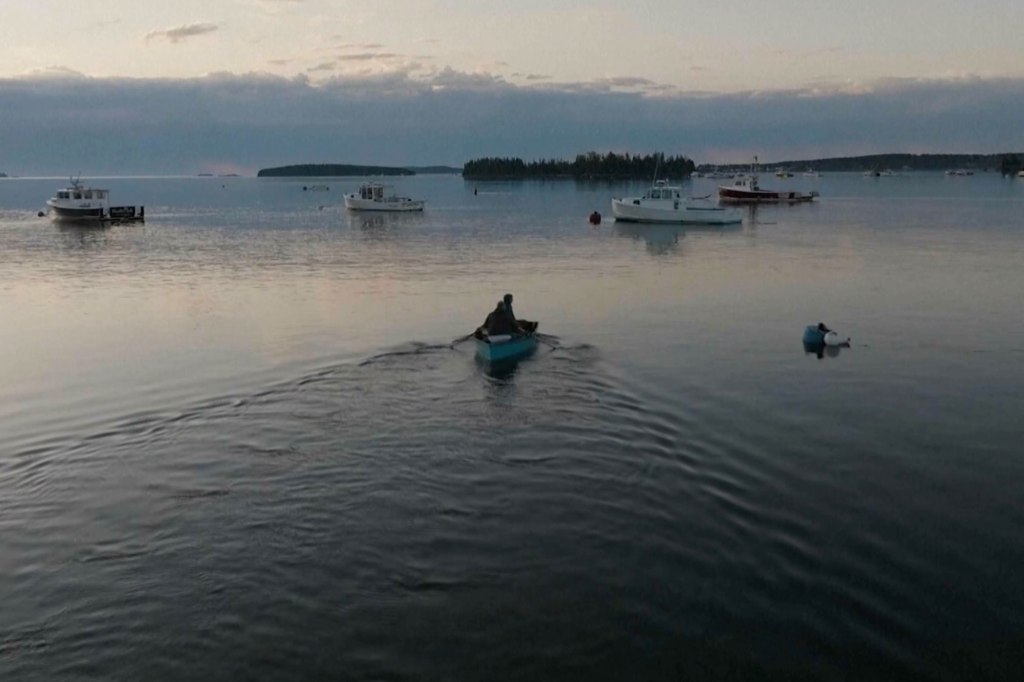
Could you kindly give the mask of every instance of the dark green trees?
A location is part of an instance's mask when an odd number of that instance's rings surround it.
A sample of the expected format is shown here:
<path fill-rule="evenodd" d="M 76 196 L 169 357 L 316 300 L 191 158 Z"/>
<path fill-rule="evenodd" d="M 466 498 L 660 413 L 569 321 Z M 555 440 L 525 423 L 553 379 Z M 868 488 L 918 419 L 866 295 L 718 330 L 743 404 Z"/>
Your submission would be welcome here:
<path fill-rule="evenodd" d="M 470 179 L 517 179 L 566 178 L 593 180 L 644 179 L 653 180 L 656 174 L 658 178 L 687 178 L 694 170 L 695 166 L 692 160 L 683 156 L 666 157 L 661 153 L 645 156 L 625 154 L 621 155 L 610 152 L 602 154 L 592 151 L 585 154 L 580 154 L 572 161 L 545 159 L 526 163 L 521 158 L 486 158 L 471 160 L 464 165 L 463 176 Z"/>

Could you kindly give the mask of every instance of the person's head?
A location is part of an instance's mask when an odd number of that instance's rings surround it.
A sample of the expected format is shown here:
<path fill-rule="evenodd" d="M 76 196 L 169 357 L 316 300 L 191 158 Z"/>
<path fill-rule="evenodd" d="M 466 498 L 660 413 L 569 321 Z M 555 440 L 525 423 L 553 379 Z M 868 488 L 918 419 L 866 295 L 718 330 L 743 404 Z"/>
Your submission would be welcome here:
<path fill-rule="evenodd" d="M 503 298 L 503 302 L 504 302 L 506 306 L 511 305 L 512 301 L 513 301 L 513 297 L 511 293 L 506 293 Z"/>
<path fill-rule="evenodd" d="M 499 300 L 496 307 L 496 310 L 500 311 L 504 311 L 506 308 L 505 304 L 503 300 Z"/>

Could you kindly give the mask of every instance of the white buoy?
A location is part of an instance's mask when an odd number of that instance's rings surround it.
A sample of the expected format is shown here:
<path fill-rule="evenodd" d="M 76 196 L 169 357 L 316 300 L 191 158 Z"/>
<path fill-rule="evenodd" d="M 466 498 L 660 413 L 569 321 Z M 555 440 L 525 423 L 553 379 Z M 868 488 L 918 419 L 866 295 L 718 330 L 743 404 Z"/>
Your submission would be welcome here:
<path fill-rule="evenodd" d="M 841 337 L 834 331 L 829 331 L 824 336 L 823 340 L 825 345 L 833 347 L 848 346 L 850 343 L 850 337 Z"/>

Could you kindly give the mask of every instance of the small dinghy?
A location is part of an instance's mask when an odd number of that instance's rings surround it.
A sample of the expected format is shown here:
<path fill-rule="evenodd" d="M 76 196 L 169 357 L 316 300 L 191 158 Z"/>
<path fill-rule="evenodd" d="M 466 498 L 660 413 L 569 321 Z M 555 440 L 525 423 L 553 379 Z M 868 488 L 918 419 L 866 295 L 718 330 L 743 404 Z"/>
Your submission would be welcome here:
<path fill-rule="evenodd" d="M 530 354 L 537 348 L 538 340 L 533 332 L 521 336 L 503 335 L 488 336 L 484 331 L 474 337 L 477 356 L 482 360 L 489 362 L 494 362 L 520 359 Z"/>

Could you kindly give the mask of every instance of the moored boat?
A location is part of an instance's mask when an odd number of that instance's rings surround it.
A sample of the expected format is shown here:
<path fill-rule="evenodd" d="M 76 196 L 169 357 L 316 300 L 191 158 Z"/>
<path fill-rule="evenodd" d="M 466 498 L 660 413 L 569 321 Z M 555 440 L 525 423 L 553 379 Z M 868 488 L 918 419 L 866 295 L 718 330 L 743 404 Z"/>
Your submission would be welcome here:
<path fill-rule="evenodd" d="M 142 220 L 144 216 L 144 207 L 126 206 L 110 206 L 110 190 L 85 186 L 77 179 L 72 178 L 69 187 L 57 190 L 53 196 L 45 202 L 55 219 L 66 221 L 125 221 Z"/>
<path fill-rule="evenodd" d="M 489 362 L 509 361 L 523 358 L 535 351 L 538 344 L 538 340 L 533 332 L 518 336 L 508 335 L 500 335 L 490 336 L 482 332 L 474 336 L 477 356 L 482 360 Z"/>
<path fill-rule="evenodd" d="M 346 194 L 344 198 L 346 208 L 350 210 L 404 212 L 423 211 L 425 203 L 423 200 L 416 200 L 395 194 L 391 186 L 373 182 L 369 182 L 361 184 L 357 192 Z"/>
<path fill-rule="evenodd" d="M 795 191 L 780 191 L 761 188 L 758 182 L 758 176 L 754 173 L 745 176 L 736 178 L 732 185 L 722 185 L 718 187 L 719 200 L 723 202 L 738 203 L 796 203 L 812 201 L 820 194 L 816 191 L 807 192 Z"/>
<path fill-rule="evenodd" d="M 701 224 L 723 225 L 742 223 L 742 215 L 738 210 L 725 208 L 715 205 L 703 198 L 696 199 L 682 196 L 680 187 L 668 185 L 665 181 L 658 181 L 640 197 L 612 198 L 612 213 L 616 221 L 652 223 Z"/>

